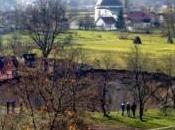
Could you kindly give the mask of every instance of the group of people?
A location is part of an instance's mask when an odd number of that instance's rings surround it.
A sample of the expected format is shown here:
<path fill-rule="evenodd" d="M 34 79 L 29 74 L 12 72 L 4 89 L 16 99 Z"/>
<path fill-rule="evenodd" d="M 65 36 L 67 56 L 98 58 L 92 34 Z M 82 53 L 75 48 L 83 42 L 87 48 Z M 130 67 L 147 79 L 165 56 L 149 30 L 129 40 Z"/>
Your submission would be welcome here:
<path fill-rule="evenodd" d="M 128 101 L 127 103 L 123 102 L 121 104 L 122 116 L 126 115 L 125 114 L 125 110 L 127 112 L 127 116 L 130 117 L 135 117 L 136 116 L 136 112 L 137 106 L 135 102 L 132 103 L 132 106 Z"/>
<path fill-rule="evenodd" d="M 15 113 L 16 103 L 15 101 L 10 101 L 12 102 L 8 101 L 7 102 L 6 106 L 7 108 L 7 114 L 14 113 Z"/>
<path fill-rule="evenodd" d="M 6 104 L 7 115 L 12 114 L 16 114 L 16 101 L 15 100 L 13 101 L 7 101 Z M 19 104 L 19 110 L 18 108 L 19 112 L 23 112 L 24 111 L 24 107 L 22 103 Z"/>

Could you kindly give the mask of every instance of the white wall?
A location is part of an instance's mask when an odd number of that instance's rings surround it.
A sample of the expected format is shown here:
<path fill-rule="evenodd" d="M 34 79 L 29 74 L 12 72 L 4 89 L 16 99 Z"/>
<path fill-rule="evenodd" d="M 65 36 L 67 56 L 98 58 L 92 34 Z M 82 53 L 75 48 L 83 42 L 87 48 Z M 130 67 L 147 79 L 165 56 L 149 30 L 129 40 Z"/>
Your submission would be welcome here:
<path fill-rule="evenodd" d="M 98 9 L 100 8 L 96 6 L 95 9 L 95 20 L 96 22 L 99 18 L 100 17 L 114 17 L 116 20 L 118 16 L 117 16 L 113 14 L 112 14 L 111 10 L 107 9 Z M 111 7 L 107 7 L 105 8 L 109 8 Z"/>
<path fill-rule="evenodd" d="M 98 29 L 111 30 L 116 30 L 117 28 L 116 29 L 115 24 L 109 24 L 111 25 L 104 23 L 105 22 L 101 19 L 99 19 L 96 23 L 97 30 Z"/>

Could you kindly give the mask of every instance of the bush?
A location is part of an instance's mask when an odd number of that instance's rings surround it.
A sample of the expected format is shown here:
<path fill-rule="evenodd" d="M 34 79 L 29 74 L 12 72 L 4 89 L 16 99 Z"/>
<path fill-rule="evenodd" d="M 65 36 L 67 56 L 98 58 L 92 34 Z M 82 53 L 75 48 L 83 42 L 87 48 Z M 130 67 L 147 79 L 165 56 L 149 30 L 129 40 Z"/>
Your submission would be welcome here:
<path fill-rule="evenodd" d="M 69 129 L 74 130 L 88 130 L 88 124 L 86 124 L 84 120 L 80 117 L 79 117 L 77 113 L 71 112 L 70 111 L 66 113 L 65 114 L 62 118 L 58 118 L 60 119 L 56 121 L 54 126 L 54 130 L 71 130 Z"/>
<path fill-rule="evenodd" d="M 136 36 L 133 41 L 134 44 L 142 44 L 142 41 L 140 37 L 138 36 Z"/>
<path fill-rule="evenodd" d="M 102 35 L 98 35 L 98 38 L 102 38 Z"/>

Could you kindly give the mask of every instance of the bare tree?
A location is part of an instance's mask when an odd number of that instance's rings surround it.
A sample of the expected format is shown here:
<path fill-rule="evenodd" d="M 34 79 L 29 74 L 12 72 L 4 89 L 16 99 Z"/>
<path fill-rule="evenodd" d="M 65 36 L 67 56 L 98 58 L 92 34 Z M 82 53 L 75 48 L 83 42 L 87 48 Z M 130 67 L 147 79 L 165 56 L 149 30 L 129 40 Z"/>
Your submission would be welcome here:
<path fill-rule="evenodd" d="M 56 39 L 59 33 L 60 34 L 65 28 L 66 19 L 65 16 L 65 8 L 61 1 L 59 0 L 37 0 L 35 3 L 35 5 L 30 6 L 25 13 L 26 13 L 26 17 L 24 21 L 26 27 L 30 35 L 34 42 L 37 46 L 42 52 L 43 56 L 47 58 L 48 56 L 51 52 L 55 43 L 56 43 Z"/>
<path fill-rule="evenodd" d="M 0 38 L 0 54 L 3 55 L 4 53 L 4 52 L 3 39 L 1 35 Z"/>
<path fill-rule="evenodd" d="M 159 86 L 153 86 L 152 83 L 151 79 L 149 77 L 149 73 L 148 75 L 149 70 L 149 66 L 146 64 L 150 61 L 148 55 L 146 56 L 143 54 L 139 48 L 139 45 L 135 45 L 133 49 L 132 50 L 131 54 L 129 55 L 128 62 L 128 69 L 131 70 L 133 79 L 130 90 L 133 94 L 134 98 L 139 104 L 139 114 L 140 120 L 144 121 L 143 120 L 143 117 L 144 113 L 145 105 L 147 102 L 155 93 L 159 88 Z"/>
<path fill-rule="evenodd" d="M 103 112 L 103 115 L 107 117 L 109 117 L 107 107 L 106 96 L 107 98 L 107 88 L 109 81 L 110 83 L 110 77 L 111 79 L 109 72 L 115 65 L 113 63 L 110 55 L 106 55 L 102 58 L 101 62 L 100 60 L 96 60 L 95 62 L 96 66 L 100 69 L 104 69 L 104 71 L 101 76 L 102 76 L 101 80 L 99 81 L 101 82 L 100 85 L 101 85 L 102 82 L 102 90 L 100 91 L 101 103 L 101 108 Z M 100 88 L 101 90 L 101 87 Z"/>
<path fill-rule="evenodd" d="M 12 52 L 13 55 L 17 57 L 21 57 L 23 54 L 27 53 L 31 50 L 32 50 L 33 47 L 30 45 L 26 44 L 22 42 L 22 38 L 18 32 L 14 32 L 16 33 L 13 33 L 11 38 L 10 38 L 8 42 L 9 42 L 8 45 L 9 43 L 9 48 Z"/>
<path fill-rule="evenodd" d="M 23 78 L 21 78 L 21 84 L 19 87 L 19 94 L 23 101 L 26 105 L 30 111 L 33 122 L 33 127 L 36 128 L 40 127 L 36 123 L 37 106 L 41 107 L 45 111 L 46 119 L 44 120 L 48 129 L 50 130 L 61 129 L 66 129 L 70 125 L 71 121 L 67 120 L 67 116 L 66 114 L 68 110 L 71 113 L 75 113 L 75 115 L 79 115 L 80 110 L 85 110 L 89 108 L 88 105 L 92 96 L 88 96 L 93 92 L 93 88 L 91 82 L 89 78 L 80 74 L 83 72 L 79 68 L 79 63 L 78 65 L 79 57 L 78 59 L 80 53 L 77 53 L 77 51 L 72 51 L 72 53 L 68 59 L 58 60 L 54 59 L 53 73 L 51 76 L 48 72 L 43 72 L 42 69 L 37 69 L 33 71 L 27 69 L 21 68 L 25 70 L 23 70 Z M 76 116 L 73 121 L 77 126 L 81 124 L 77 124 L 76 123 L 80 121 Z M 38 98 L 41 103 L 35 102 L 35 98 Z M 82 130 L 86 128 L 81 127 Z"/>
<path fill-rule="evenodd" d="M 167 78 L 166 94 L 165 98 L 164 99 L 164 103 L 165 107 L 168 106 L 169 100 L 170 99 L 172 99 L 174 109 L 175 107 L 175 89 L 173 76 L 174 74 L 174 64 L 175 66 L 174 54 L 169 54 L 165 56 L 164 61 L 164 70 L 167 75 L 168 75 Z M 169 105 L 171 105 L 170 103 Z"/>
<path fill-rule="evenodd" d="M 172 44 L 173 42 L 173 37 L 175 33 L 175 29 L 174 22 L 175 24 L 174 14 L 175 10 L 170 1 L 171 0 L 168 0 L 167 3 L 167 8 L 165 12 L 164 19 L 165 17 L 165 24 L 167 25 L 165 25 L 167 29 L 167 31 L 168 37 L 167 42 Z"/>

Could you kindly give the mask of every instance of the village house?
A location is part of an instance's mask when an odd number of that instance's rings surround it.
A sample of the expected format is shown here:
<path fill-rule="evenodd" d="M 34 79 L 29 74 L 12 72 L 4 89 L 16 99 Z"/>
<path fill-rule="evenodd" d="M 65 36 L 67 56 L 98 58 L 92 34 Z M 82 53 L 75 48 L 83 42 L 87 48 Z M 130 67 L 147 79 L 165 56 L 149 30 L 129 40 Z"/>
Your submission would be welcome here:
<path fill-rule="evenodd" d="M 101 17 L 96 21 L 96 25 L 97 29 L 108 30 L 116 30 L 117 29 L 116 26 L 116 20 L 112 17 Z"/>
<path fill-rule="evenodd" d="M 3 34 L 5 30 L 5 27 L 2 25 L 0 25 L 0 34 Z"/>
<path fill-rule="evenodd" d="M 117 29 L 116 25 L 118 21 L 119 23 L 119 16 L 123 10 L 123 4 L 118 0 L 98 0 L 95 7 L 95 22 L 97 29 L 110 30 L 115 30 Z"/>
<path fill-rule="evenodd" d="M 149 31 L 149 30 L 152 25 L 152 19 L 151 15 L 143 11 L 130 11 L 132 12 L 127 12 L 125 18 L 126 29 L 131 32 L 137 32 L 142 31 L 140 32 L 145 32 Z"/>

